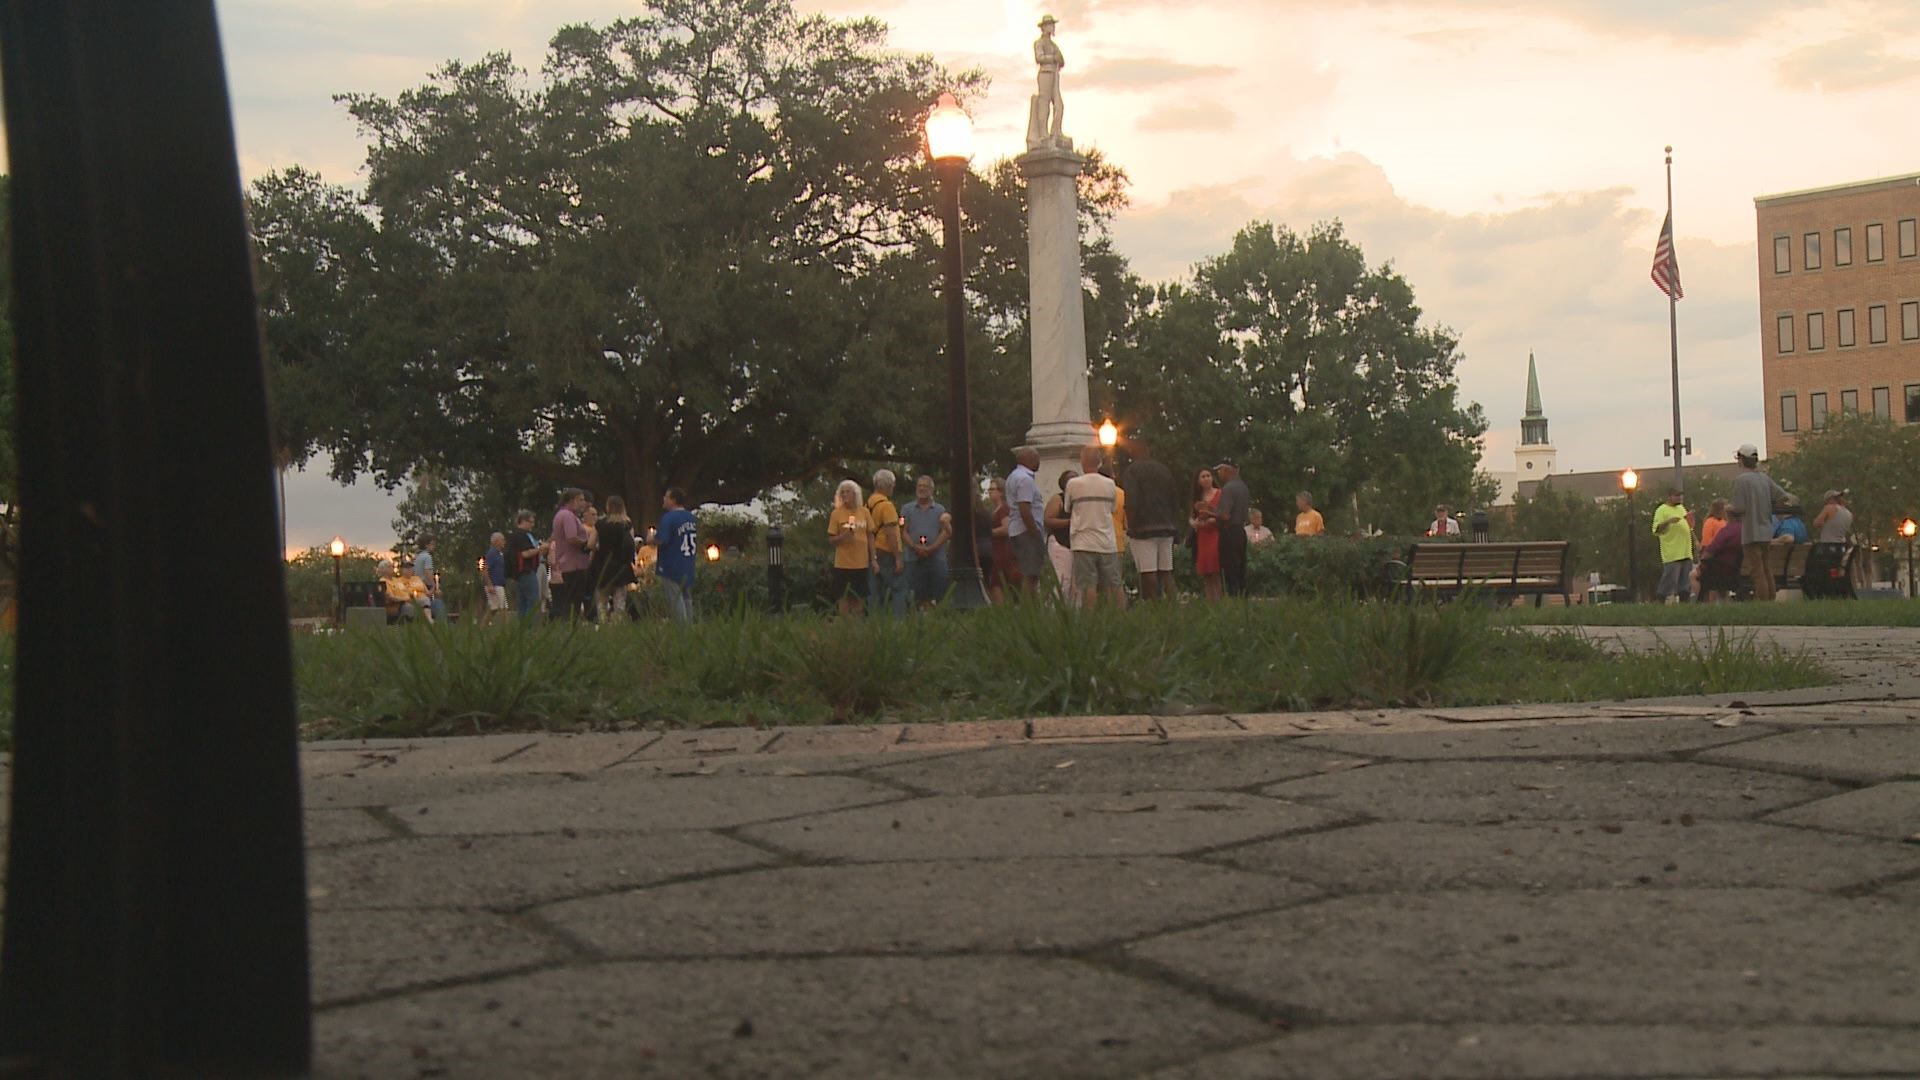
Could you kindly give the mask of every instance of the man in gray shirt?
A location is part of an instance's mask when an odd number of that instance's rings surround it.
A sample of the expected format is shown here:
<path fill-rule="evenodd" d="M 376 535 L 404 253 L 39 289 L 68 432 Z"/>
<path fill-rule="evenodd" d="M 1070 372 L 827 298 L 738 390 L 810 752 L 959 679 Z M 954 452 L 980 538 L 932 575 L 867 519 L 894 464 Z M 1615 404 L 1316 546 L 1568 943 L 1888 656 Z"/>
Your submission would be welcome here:
<path fill-rule="evenodd" d="M 1248 546 L 1246 528 L 1250 507 L 1250 490 L 1240 478 L 1237 467 L 1230 459 L 1216 465 L 1216 473 L 1220 481 L 1221 491 L 1215 512 L 1219 525 L 1219 556 L 1226 592 L 1230 596 L 1244 596 Z"/>
<path fill-rule="evenodd" d="M 1743 444 L 1735 453 L 1742 470 L 1734 483 L 1732 505 L 1742 512 L 1743 571 L 1751 580 L 1754 600 L 1771 602 L 1775 595 L 1773 576 L 1769 571 L 1767 556 L 1773 540 L 1773 507 L 1776 499 L 1791 502 L 1793 497 L 1759 468 L 1759 450 L 1752 444 Z"/>

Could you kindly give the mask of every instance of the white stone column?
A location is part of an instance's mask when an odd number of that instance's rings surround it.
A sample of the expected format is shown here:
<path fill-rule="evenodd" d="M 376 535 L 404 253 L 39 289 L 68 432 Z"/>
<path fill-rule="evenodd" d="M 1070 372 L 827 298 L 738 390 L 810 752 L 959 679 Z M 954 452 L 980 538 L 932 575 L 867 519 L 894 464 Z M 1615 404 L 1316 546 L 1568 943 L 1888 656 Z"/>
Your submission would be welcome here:
<path fill-rule="evenodd" d="M 1057 492 L 1059 474 L 1070 468 L 1078 472 L 1079 451 L 1096 437 L 1090 419 L 1087 356 L 1077 204 L 1078 178 L 1088 161 L 1068 148 L 1050 146 L 1029 151 L 1016 160 L 1028 187 L 1030 307 L 1033 407 L 1027 441 L 1040 451 L 1039 485 L 1043 500 Z"/>

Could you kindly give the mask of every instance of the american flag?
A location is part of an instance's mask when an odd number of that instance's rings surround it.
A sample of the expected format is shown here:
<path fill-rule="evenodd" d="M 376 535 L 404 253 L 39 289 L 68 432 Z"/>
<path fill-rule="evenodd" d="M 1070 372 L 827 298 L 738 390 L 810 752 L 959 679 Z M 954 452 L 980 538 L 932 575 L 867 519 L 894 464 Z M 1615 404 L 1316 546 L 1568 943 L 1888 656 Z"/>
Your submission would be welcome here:
<path fill-rule="evenodd" d="M 1676 301 L 1684 297 L 1673 241 L 1672 216 L 1669 209 L 1658 240 L 1650 277 L 1656 286 Z"/>

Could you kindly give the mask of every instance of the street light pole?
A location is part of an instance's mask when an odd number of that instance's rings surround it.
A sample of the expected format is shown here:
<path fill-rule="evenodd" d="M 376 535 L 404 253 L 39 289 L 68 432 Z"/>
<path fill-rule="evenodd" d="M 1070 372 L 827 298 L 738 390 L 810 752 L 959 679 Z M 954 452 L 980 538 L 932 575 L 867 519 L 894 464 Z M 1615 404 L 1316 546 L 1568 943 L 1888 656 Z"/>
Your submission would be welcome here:
<path fill-rule="evenodd" d="M 1639 479 L 1637 472 L 1630 468 L 1621 473 L 1620 483 L 1626 495 L 1626 534 L 1628 563 L 1627 602 L 1635 602 L 1637 586 L 1636 527 L 1634 499 L 1634 493 L 1637 488 Z"/>
<path fill-rule="evenodd" d="M 344 618 L 344 597 L 342 579 L 342 566 L 346 545 L 342 537 L 336 535 L 329 544 L 329 552 L 333 560 L 335 587 L 335 600 L 334 623 L 336 627 L 342 625 Z"/>
<path fill-rule="evenodd" d="M 1914 547 L 1916 534 L 1920 532 L 1920 524 L 1910 517 L 1903 521 L 1900 530 L 1906 541 L 1910 599 L 1920 598 L 1920 584 L 1915 581 L 1914 560 Z"/>
<path fill-rule="evenodd" d="M 940 184 L 940 205 L 944 238 L 944 287 L 946 307 L 949 392 L 949 446 L 953 479 L 950 513 L 954 524 L 953 553 L 949 566 L 952 608 L 970 610 L 987 606 L 976 549 L 975 526 L 976 483 L 972 459 L 965 316 L 964 261 L 960 199 L 971 151 L 971 120 L 951 94 L 942 94 L 926 123 L 929 153 Z"/>

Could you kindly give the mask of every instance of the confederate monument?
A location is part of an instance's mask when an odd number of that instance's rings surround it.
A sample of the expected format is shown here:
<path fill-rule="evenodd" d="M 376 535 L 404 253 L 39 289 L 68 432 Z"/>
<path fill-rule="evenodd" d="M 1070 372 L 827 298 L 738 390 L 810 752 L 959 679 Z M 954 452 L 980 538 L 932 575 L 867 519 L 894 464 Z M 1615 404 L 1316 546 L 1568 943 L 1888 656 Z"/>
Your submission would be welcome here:
<path fill-rule="evenodd" d="M 1072 141 L 1062 133 L 1063 100 L 1059 81 L 1065 58 L 1053 37 L 1057 21 L 1051 15 L 1042 20 L 1033 53 L 1039 70 L 1037 92 L 1031 100 L 1026 153 L 1016 160 L 1028 187 L 1033 413 L 1027 440 L 1041 452 L 1039 480 L 1043 497 L 1057 491 L 1060 472 L 1078 468 L 1078 453 L 1094 436 L 1090 418 L 1077 204 L 1078 179 L 1088 160 L 1073 152 Z"/>

